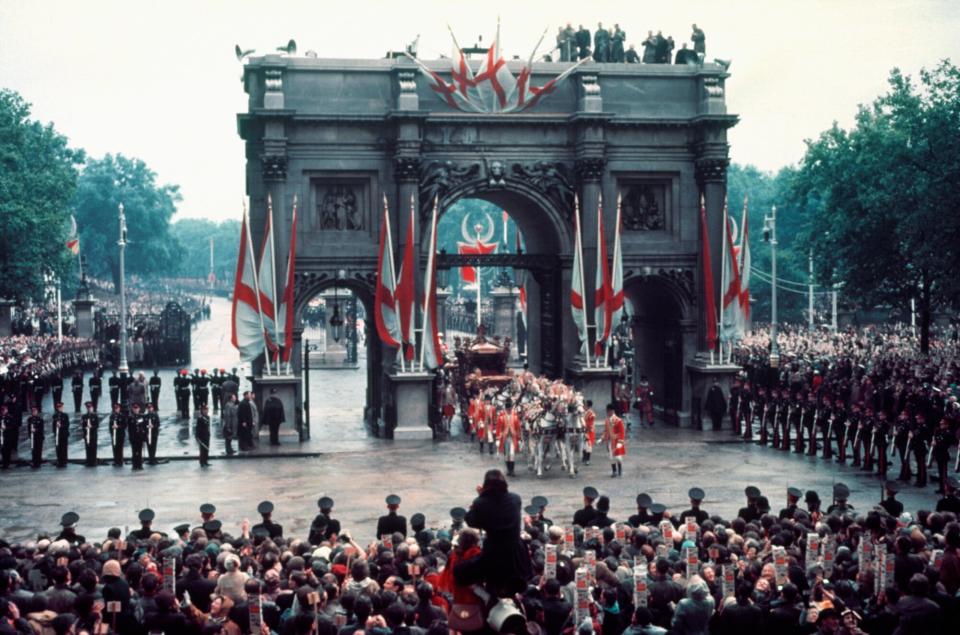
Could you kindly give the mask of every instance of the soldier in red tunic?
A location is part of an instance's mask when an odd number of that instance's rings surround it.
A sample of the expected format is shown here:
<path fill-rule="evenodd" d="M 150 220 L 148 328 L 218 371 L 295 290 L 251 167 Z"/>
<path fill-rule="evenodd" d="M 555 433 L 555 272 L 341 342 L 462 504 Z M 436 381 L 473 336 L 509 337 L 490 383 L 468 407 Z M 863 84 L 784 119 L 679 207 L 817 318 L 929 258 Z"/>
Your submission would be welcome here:
<path fill-rule="evenodd" d="M 595 428 L 596 414 L 592 408 L 593 404 L 592 400 L 585 401 L 584 424 L 584 446 L 582 459 L 583 465 L 589 465 L 593 447 L 596 441 L 596 430 Z"/>
<path fill-rule="evenodd" d="M 615 405 L 611 403 L 606 406 L 606 417 L 604 430 L 602 440 L 607 443 L 609 449 L 612 471 L 611 477 L 615 477 L 622 476 L 622 457 L 626 454 L 625 441 L 625 431 L 624 424 L 621 418 L 616 415 Z"/>
<path fill-rule="evenodd" d="M 504 456 L 507 469 L 507 476 L 514 476 L 515 454 L 519 449 L 520 429 L 520 418 L 514 407 L 512 399 L 505 400 L 505 409 L 501 411 L 497 419 L 496 435 L 499 440 L 499 453 Z"/>

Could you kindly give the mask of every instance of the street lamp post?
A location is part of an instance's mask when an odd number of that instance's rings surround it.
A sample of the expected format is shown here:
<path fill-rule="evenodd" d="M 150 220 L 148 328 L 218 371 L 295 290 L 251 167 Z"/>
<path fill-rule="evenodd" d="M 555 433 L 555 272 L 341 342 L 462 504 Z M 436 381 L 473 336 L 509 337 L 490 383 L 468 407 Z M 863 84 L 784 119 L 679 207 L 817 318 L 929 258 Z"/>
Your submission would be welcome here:
<path fill-rule="evenodd" d="M 776 216 L 777 210 L 775 204 L 771 210 L 771 214 L 764 217 L 764 241 L 769 243 L 771 247 L 771 317 L 769 364 L 775 369 L 779 363 L 779 353 L 777 341 L 777 259 Z"/>
<path fill-rule="evenodd" d="M 121 202 L 119 205 L 119 224 L 120 230 L 118 243 L 119 249 L 119 280 L 120 302 L 120 334 L 121 338 L 120 343 L 120 358 L 119 371 L 121 375 L 129 373 L 127 357 L 127 317 L 125 295 L 125 262 L 126 228 L 124 211 L 124 207 Z"/>

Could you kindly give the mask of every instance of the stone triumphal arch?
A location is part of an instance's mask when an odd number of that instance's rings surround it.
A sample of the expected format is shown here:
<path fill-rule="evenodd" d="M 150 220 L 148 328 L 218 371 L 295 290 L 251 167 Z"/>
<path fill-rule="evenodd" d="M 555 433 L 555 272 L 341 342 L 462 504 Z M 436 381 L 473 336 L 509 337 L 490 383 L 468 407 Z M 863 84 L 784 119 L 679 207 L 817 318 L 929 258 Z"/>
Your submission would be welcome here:
<path fill-rule="evenodd" d="M 728 160 L 727 130 L 738 121 L 725 107 L 725 70 L 722 66 L 584 64 L 547 98 L 520 114 L 467 113 L 454 109 L 434 93 L 430 80 L 406 59 L 344 60 L 268 55 L 246 60 L 243 83 L 249 98 L 247 111 L 238 115 L 238 128 L 247 152 L 246 188 L 250 199 L 254 245 L 259 243 L 269 193 L 274 201 L 278 262 L 284 262 L 293 196 L 299 199 L 296 269 L 297 319 L 309 298 L 332 286 L 352 289 L 372 315 L 382 201 L 386 196 L 391 214 L 395 254 L 403 253 L 411 199 L 416 209 L 413 238 L 424 267 L 428 218 L 435 198 L 443 210 L 462 198 L 484 198 L 508 209 L 526 239 L 527 252 L 501 264 L 530 269 L 532 282 L 528 294 L 531 366 L 534 371 L 575 378 L 582 361 L 568 303 L 572 255 L 574 195 L 580 199 L 586 281 L 594 280 L 597 206 L 602 197 L 606 227 L 613 227 L 618 193 L 622 199 L 625 290 L 635 309 L 631 324 L 637 344 L 636 373 L 649 376 L 664 415 L 686 425 L 696 410 L 705 340 L 699 210 L 700 195 L 706 199 L 714 272 L 720 272 L 722 210 Z M 378 421 L 391 399 L 394 352 L 379 345 L 371 332 L 368 360 L 367 412 Z M 533 81 L 542 84 L 569 67 L 561 63 L 540 63 L 533 66 Z M 448 59 L 424 64 L 441 74 L 448 72 Z M 299 368 L 300 332 L 297 328 L 293 368 Z M 445 255 L 440 267 L 458 266 L 457 255 Z M 515 75 L 521 62 L 508 62 Z"/>

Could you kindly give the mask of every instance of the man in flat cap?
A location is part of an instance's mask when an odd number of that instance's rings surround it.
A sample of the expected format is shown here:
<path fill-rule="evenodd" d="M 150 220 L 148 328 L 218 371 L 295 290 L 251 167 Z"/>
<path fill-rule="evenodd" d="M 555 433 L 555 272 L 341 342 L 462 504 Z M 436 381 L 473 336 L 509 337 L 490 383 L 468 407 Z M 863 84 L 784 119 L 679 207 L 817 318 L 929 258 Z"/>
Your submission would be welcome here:
<path fill-rule="evenodd" d="M 386 534 L 400 533 L 406 538 L 407 532 L 407 522 L 405 517 L 397 514 L 402 499 L 396 494 L 390 494 L 385 501 L 389 512 L 385 515 L 379 517 L 376 530 L 376 535 L 377 539 Z"/>
<path fill-rule="evenodd" d="M 695 517 L 698 524 L 701 524 L 709 518 L 709 514 L 700 508 L 701 503 L 705 497 L 705 493 L 700 487 L 693 487 L 688 492 L 691 508 L 682 512 L 679 517 L 679 522 L 684 522 L 689 517 Z"/>
<path fill-rule="evenodd" d="M 798 507 L 799 500 L 803 496 L 803 492 L 799 489 L 795 487 L 788 487 L 787 492 L 787 506 L 779 512 L 779 519 L 793 519 Z"/>
<path fill-rule="evenodd" d="M 593 526 L 593 522 L 597 515 L 597 511 L 593 506 L 594 502 L 599 496 L 597 489 L 591 486 L 588 486 L 583 489 L 583 503 L 584 507 L 576 512 L 573 517 L 573 524 L 582 527 L 588 527 Z"/>
<path fill-rule="evenodd" d="M 86 411 L 81 417 L 81 430 L 83 434 L 86 459 L 85 464 L 88 468 L 97 466 L 97 433 L 99 425 L 99 418 L 96 412 L 94 412 L 92 400 L 85 403 Z"/>
<path fill-rule="evenodd" d="M 896 499 L 896 495 L 899 491 L 899 484 L 895 481 L 885 481 L 884 488 L 885 498 L 878 504 L 882 507 L 893 517 L 898 518 L 903 512 L 904 508 L 903 503 Z"/>
<path fill-rule="evenodd" d="M 253 526 L 252 531 L 260 530 L 266 530 L 271 538 L 281 537 L 283 534 L 283 529 L 281 525 L 272 521 L 272 513 L 275 507 L 271 501 L 262 501 L 257 508 L 257 512 L 261 515 L 262 519 L 261 523 Z M 201 403 L 201 408 L 204 406 Z"/>
<path fill-rule="evenodd" d="M 76 526 L 79 521 L 79 515 L 72 511 L 64 514 L 61 519 L 62 530 L 55 540 L 65 540 L 72 546 L 76 546 L 86 542 L 85 537 L 76 533 Z"/>

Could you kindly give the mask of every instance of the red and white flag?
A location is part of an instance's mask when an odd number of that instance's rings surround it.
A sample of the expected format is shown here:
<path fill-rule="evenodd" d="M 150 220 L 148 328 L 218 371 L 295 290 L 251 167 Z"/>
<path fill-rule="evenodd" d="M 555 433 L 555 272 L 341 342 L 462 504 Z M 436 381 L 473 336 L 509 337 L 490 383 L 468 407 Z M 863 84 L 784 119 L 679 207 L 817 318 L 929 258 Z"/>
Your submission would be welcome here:
<path fill-rule="evenodd" d="M 710 244 L 705 205 L 705 199 L 701 193 L 700 204 L 701 238 L 702 243 L 703 277 L 705 300 L 704 305 L 705 309 L 706 337 L 708 349 L 714 351 L 717 341 L 717 315 L 714 294 L 715 290 L 712 266 Z"/>
<path fill-rule="evenodd" d="M 414 237 L 415 213 L 413 197 L 411 195 L 409 218 L 403 257 L 399 278 L 395 294 L 397 309 L 399 313 L 399 320 L 405 359 L 413 361 L 416 341 L 415 332 L 415 313 L 416 309 L 414 276 L 415 262 Z"/>
<path fill-rule="evenodd" d="M 423 316 L 423 332 L 421 352 L 421 367 L 435 369 L 443 365 L 444 361 L 437 321 L 437 306 L 436 257 L 438 202 L 435 198 L 431 224 L 427 265 L 425 273 Z"/>
<path fill-rule="evenodd" d="M 377 283 L 375 295 L 375 321 L 378 334 L 383 343 L 392 347 L 399 347 L 402 339 L 395 299 L 396 283 L 389 215 L 386 197 L 384 195 L 383 216 L 380 233 L 380 244 L 378 258 L 378 268 Z"/>
<path fill-rule="evenodd" d="M 246 207 L 244 207 L 232 303 L 231 330 L 231 344 L 239 350 L 241 361 L 245 362 L 253 360 L 265 351 L 265 331 L 258 300 L 259 294 L 257 275 L 254 265 L 254 257 Z"/>
<path fill-rule="evenodd" d="M 475 77 L 475 81 L 480 97 L 485 112 L 494 113 L 509 110 L 511 105 L 509 98 L 516 93 L 516 79 L 514 78 L 500 52 L 500 26 L 498 20 L 497 33 L 493 43 L 488 49 Z"/>
<path fill-rule="evenodd" d="M 70 215 L 70 228 L 68 238 L 65 244 L 68 250 L 74 255 L 79 255 L 80 247 L 77 225 L 74 216 Z"/>
<path fill-rule="evenodd" d="M 582 349 L 587 355 L 589 365 L 589 345 L 585 304 L 585 289 L 583 267 L 583 257 L 582 240 L 578 199 L 575 197 L 574 221 L 575 225 L 575 241 L 573 257 L 571 288 L 571 308 L 573 321 L 582 345 Z"/>
<path fill-rule="evenodd" d="M 751 268 L 750 248 L 748 234 L 748 201 L 745 195 L 741 224 L 741 233 L 739 251 L 740 298 L 741 317 L 744 321 L 743 328 L 745 330 L 747 321 L 750 315 L 750 292 L 749 288 Z"/>
<path fill-rule="evenodd" d="M 620 321 L 624 312 L 625 302 L 623 283 L 623 271 L 621 237 L 621 199 L 618 193 L 615 233 L 611 279 L 611 294 L 608 302 L 610 306 L 610 327 L 611 331 Z"/>
<path fill-rule="evenodd" d="M 294 195 L 292 209 L 291 234 L 289 248 L 287 256 L 287 264 L 284 291 L 280 302 L 277 321 L 278 331 L 278 343 L 283 346 L 282 361 L 288 364 L 293 348 L 293 337 L 295 273 L 296 242 L 297 226 L 297 199 Z"/>
<path fill-rule="evenodd" d="M 738 264 L 734 248 L 731 223 L 725 202 L 723 216 L 724 229 L 723 244 L 724 251 L 723 256 L 722 287 L 720 333 L 721 341 L 730 342 L 739 339 L 740 328 L 742 324 L 740 300 L 740 280 Z"/>
<path fill-rule="evenodd" d="M 272 199 L 268 193 L 266 220 L 259 261 L 257 265 L 260 300 L 260 304 L 267 336 L 267 345 L 272 353 L 276 353 L 280 341 L 276 320 L 276 294 L 275 253 L 272 216 L 273 218 Z"/>
<path fill-rule="evenodd" d="M 603 355 L 605 345 L 610 335 L 611 325 L 612 291 L 611 287 L 610 274 L 607 263 L 607 256 L 603 218 L 602 194 L 597 209 L 597 255 L 594 293 L 595 303 L 594 319 L 595 329 L 595 353 L 598 357 Z"/>

